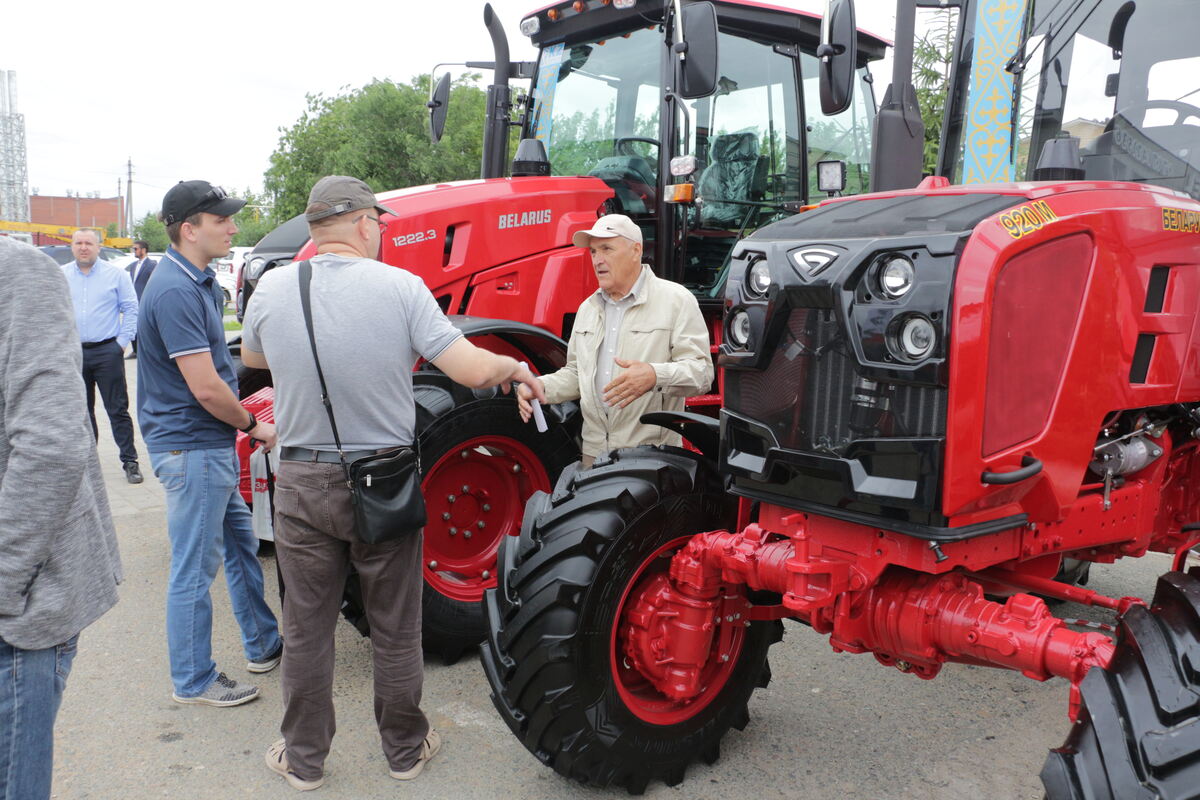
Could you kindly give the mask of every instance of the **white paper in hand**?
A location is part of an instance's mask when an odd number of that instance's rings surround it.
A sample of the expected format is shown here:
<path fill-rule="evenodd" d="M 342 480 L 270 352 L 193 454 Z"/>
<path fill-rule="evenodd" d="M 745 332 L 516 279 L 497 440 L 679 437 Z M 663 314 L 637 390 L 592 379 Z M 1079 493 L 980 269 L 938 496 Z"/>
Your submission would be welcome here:
<path fill-rule="evenodd" d="M 530 401 L 532 409 L 532 414 L 537 430 L 542 433 L 546 432 L 548 428 L 540 402 L 535 398 L 531 398 Z M 528 368 L 526 361 L 519 364 L 523 367 Z"/>

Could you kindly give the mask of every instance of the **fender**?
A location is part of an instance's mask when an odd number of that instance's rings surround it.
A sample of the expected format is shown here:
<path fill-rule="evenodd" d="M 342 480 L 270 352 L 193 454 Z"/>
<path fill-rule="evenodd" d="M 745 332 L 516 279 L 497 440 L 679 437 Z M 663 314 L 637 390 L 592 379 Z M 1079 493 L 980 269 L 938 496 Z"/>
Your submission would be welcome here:
<path fill-rule="evenodd" d="M 508 346 L 500 349 L 509 350 L 505 354 L 524 360 L 538 375 L 552 372 L 564 366 L 566 362 L 567 344 L 563 339 L 541 328 L 517 321 L 460 315 L 448 315 L 448 319 L 469 341 L 490 337 Z"/>
<path fill-rule="evenodd" d="M 644 414 L 639 418 L 641 423 L 657 425 L 678 433 L 700 451 L 704 457 L 716 463 L 718 459 L 720 447 L 720 424 L 718 419 L 690 412 L 657 411 Z"/>

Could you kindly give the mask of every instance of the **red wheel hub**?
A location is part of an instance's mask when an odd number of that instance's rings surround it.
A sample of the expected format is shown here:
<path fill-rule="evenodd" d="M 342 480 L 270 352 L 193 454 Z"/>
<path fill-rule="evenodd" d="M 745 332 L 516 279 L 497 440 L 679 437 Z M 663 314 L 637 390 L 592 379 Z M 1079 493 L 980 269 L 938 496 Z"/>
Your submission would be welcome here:
<path fill-rule="evenodd" d="M 638 717 L 651 724 L 672 725 L 690 718 L 707 706 L 725 686 L 737 664 L 745 638 L 749 607 L 746 598 L 723 589 L 711 600 L 686 596 L 672 587 L 668 571 L 675 552 L 690 540 L 685 536 L 666 545 L 644 560 L 630 581 L 618 608 L 610 645 L 611 667 L 618 693 L 628 708 Z"/>
<path fill-rule="evenodd" d="M 535 491 L 548 491 L 551 487 L 545 467 L 529 448 L 518 440 L 501 436 L 482 436 L 465 441 L 441 457 L 427 472 L 422 483 L 428 518 L 424 533 L 424 579 L 442 594 L 462 602 L 479 602 L 485 589 L 496 585 L 495 571 L 498 547 L 503 537 L 519 534 L 525 502 Z"/>

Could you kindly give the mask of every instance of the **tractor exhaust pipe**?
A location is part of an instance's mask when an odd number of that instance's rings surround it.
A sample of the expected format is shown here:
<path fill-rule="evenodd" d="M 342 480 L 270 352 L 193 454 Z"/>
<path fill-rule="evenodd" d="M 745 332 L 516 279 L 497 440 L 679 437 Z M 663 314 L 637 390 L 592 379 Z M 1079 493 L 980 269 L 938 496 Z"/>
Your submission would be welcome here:
<path fill-rule="evenodd" d="M 481 169 L 481 178 L 497 178 L 505 175 L 509 121 L 511 109 L 508 83 L 511 72 L 511 66 L 508 41 L 502 26 L 490 3 L 484 6 L 484 22 L 492 41 L 494 52 L 494 83 L 487 88 L 486 110 Z"/>

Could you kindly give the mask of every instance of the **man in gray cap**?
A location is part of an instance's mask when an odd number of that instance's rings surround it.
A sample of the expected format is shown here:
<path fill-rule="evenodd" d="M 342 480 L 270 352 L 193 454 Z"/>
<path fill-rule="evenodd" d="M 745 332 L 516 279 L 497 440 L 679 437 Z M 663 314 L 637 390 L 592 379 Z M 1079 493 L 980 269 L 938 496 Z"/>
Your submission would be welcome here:
<path fill-rule="evenodd" d="M 582 465 L 588 469 L 599 454 L 610 450 L 647 444 L 681 445 L 681 436 L 662 427 L 640 424 L 641 415 L 655 411 L 683 411 L 686 398 L 708 391 L 714 375 L 708 335 L 696 298 L 683 286 L 657 278 L 641 260 L 643 241 L 641 229 L 627 216 L 615 214 L 600 217 L 590 230 L 575 232 L 572 241 L 577 246 L 588 248 L 600 289 L 581 304 L 571 333 L 565 367 L 540 378 L 549 404 L 579 399 L 583 417 Z M 531 413 L 529 388 L 517 388 L 521 417 L 528 422 Z"/>
<path fill-rule="evenodd" d="M 273 270 L 262 278 L 246 310 L 242 349 L 244 364 L 272 370 L 281 459 L 275 486 L 275 544 L 284 585 L 283 622 L 287 644 L 282 665 L 283 737 L 266 751 L 266 764 L 299 791 L 320 787 L 334 730 L 332 691 L 334 659 L 333 636 L 349 564 L 357 570 L 371 630 L 375 683 L 375 715 L 392 778 L 414 780 L 440 748 L 441 739 L 421 710 L 422 664 L 421 638 L 422 538 L 419 533 L 381 544 L 366 544 L 355 536 L 350 498 L 322 395 L 300 300 L 298 263 Z M 318 254 L 311 259 L 311 308 L 314 336 L 334 416 L 347 461 L 416 441 L 412 368 L 422 357 L 454 380 L 471 388 L 507 387 L 515 380 L 541 398 L 541 388 L 526 366 L 474 346 L 450 323 L 423 282 L 410 272 L 378 261 L 387 210 L 362 180 L 333 175 L 316 182 L 305 213 Z"/>

